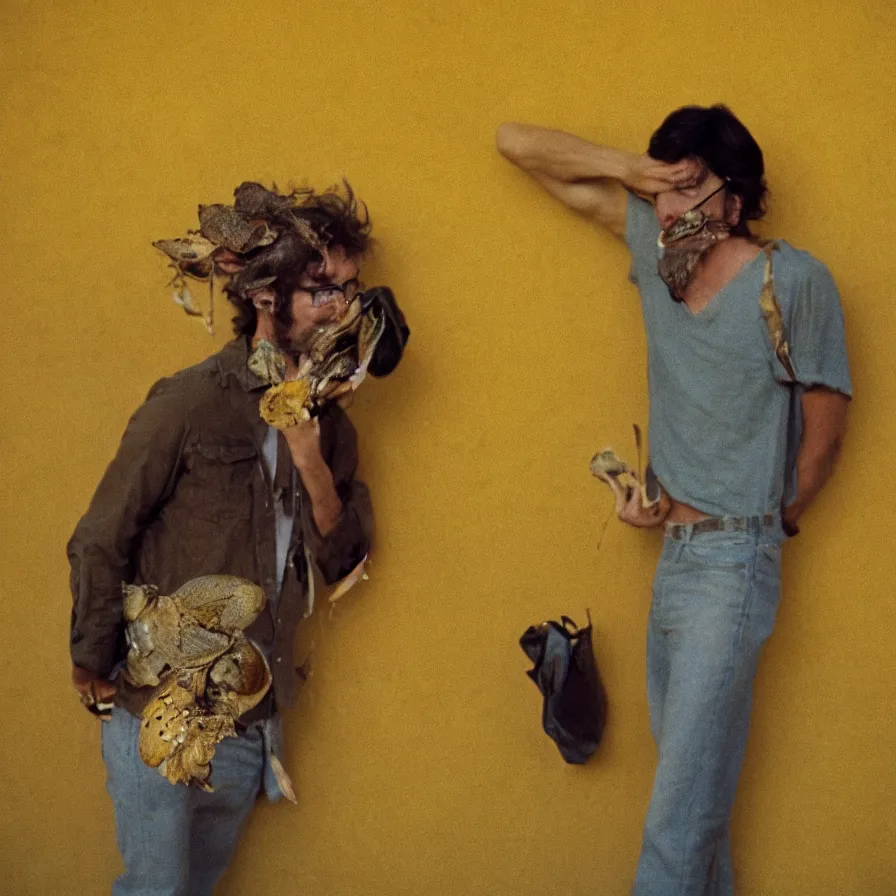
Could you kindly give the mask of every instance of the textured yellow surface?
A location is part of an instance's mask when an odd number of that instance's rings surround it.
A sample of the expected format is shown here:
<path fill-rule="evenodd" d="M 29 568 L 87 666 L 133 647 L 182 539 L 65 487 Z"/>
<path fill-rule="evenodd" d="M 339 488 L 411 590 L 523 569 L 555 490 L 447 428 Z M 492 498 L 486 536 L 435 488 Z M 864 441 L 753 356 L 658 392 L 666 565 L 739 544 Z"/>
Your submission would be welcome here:
<path fill-rule="evenodd" d="M 370 207 L 381 248 L 364 279 L 393 286 L 414 331 L 406 359 L 391 379 L 365 384 L 352 411 L 380 522 L 368 580 L 310 622 L 301 638 L 315 650 L 312 678 L 287 722 L 289 768 L 300 804 L 258 807 L 222 892 L 348 896 L 532 896 L 548 893 L 623 895 L 633 873 L 654 761 L 643 691 L 644 625 L 659 539 L 610 523 L 596 550 L 613 498 L 588 472 L 589 458 L 606 443 L 631 456 L 631 422 L 646 423 L 644 340 L 624 249 L 553 203 L 493 151 L 493 130 L 505 118 L 539 122 L 637 150 L 671 107 L 724 100 L 746 121 L 765 150 L 774 205 L 763 231 L 813 251 L 830 266 L 842 290 L 857 397 L 842 468 L 785 552 L 786 597 L 758 681 L 754 723 L 735 815 L 735 857 L 744 896 L 894 893 L 894 567 L 893 266 L 894 7 L 888 2 L 627 3 L 386 0 L 379 2 L 123 3 L 5 1 L 0 8 L 0 88 L 4 161 L 0 186 L 5 336 L 2 402 L 3 508 L 0 653 L 3 657 L 0 854 L 5 894 L 103 894 L 119 868 L 96 723 L 81 709 L 68 684 L 66 542 L 134 409 L 154 379 L 203 358 L 226 339 L 226 315 L 215 339 L 171 301 L 164 261 L 150 243 L 194 224 L 197 203 L 227 202 L 242 179 L 327 185 L 346 175 Z M 580 622 L 590 606 L 612 716 L 596 762 L 567 768 L 539 726 L 539 702 L 516 639 L 528 625 L 565 611 Z"/>

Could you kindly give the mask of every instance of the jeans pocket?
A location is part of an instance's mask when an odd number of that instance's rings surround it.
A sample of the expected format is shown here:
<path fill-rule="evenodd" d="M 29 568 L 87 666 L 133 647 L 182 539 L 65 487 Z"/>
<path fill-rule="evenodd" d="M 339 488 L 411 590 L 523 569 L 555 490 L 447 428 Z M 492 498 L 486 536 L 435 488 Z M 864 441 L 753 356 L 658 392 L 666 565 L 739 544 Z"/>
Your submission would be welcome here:
<path fill-rule="evenodd" d="M 683 554 L 683 559 L 697 566 L 708 569 L 722 569 L 729 570 L 750 568 L 755 562 L 757 547 L 755 539 L 734 535 L 721 538 L 698 538 L 688 543 Z"/>

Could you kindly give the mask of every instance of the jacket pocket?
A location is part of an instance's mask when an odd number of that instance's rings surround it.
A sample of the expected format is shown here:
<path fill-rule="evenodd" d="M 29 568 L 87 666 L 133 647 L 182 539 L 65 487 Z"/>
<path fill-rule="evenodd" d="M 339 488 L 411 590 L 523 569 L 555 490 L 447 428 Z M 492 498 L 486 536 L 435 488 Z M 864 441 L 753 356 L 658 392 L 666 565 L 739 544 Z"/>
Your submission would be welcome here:
<path fill-rule="evenodd" d="M 245 519 L 251 516 L 252 509 L 253 485 L 259 460 L 258 451 L 254 443 L 243 441 L 199 441 L 186 453 L 187 469 L 180 485 L 180 495 L 184 508 L 192 515 L 206 520 L 221 521 L 229 518 Z"/>

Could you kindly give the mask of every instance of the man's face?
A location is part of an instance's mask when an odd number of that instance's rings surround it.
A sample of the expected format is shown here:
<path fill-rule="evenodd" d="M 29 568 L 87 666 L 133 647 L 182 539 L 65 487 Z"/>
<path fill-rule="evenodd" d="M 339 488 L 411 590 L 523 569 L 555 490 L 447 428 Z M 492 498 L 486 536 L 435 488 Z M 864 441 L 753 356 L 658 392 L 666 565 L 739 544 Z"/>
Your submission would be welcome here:
<path fill-rule="evenodd" d="M 360 267 L 359 258 L 346 255 L 345 250 L 339 246 L 325 251 L 322 261 L 306 269 L 291 297 L 291 322 L 285 335 L 286 349 L 292 353 L 298 354 L 307 349 L 309 337 L 317 327 L 325 326 L 338 322 L 347 312 L 351 299 L 361 286 L 357 283 Z"/>
<path fill-rule="evenodd" d="M 655 202 L 655 213 L 662 229 L 666 230 L 686 212 L 692 209 L 708 197 L 712 197 L 699 207 L 710 220 L 723 221 L 733 227 L 739 222 L 741 202 L 739 197 L 732 196 L 726 189 L 711 195 L 724 184 L 723 180 L 702 164 L 702 173 L 695 185 L 684 188 L 671 189 L 657 194 Z"/>

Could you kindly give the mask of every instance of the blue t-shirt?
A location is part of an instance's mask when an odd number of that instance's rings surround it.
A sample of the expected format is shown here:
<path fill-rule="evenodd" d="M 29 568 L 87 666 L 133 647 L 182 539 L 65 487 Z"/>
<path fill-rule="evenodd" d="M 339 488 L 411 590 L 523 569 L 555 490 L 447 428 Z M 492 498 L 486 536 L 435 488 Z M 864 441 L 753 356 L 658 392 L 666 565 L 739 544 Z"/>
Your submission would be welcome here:
<path fill-rule="evenodd" d="M 651 204 L 630 195 L 627 208 L 626 239 L 632 258 L 630 277 L 640 291 L 647 339 L 650 410 L 649 432 L 651 465 L 670 496 L 714 516 L 740 516 L 774 512 L 795 496 L 795 462 L 800 433 L 800 393 L 805 388 L 819 384 L 851 396 L 852 389 L 845 349 L 843 317 L 838 291 L 827 268 L 808 253 L 779 241 L 772 257 L 775 286 L 797 379 L 795 387 L 775 355 L 759 306 L 766 255 L 761 251 L 696 315 L 682 303 L 675 302 L 657 272 L 660 227 Z"/>

